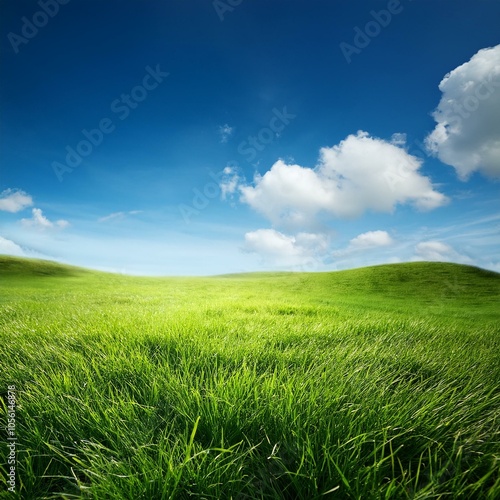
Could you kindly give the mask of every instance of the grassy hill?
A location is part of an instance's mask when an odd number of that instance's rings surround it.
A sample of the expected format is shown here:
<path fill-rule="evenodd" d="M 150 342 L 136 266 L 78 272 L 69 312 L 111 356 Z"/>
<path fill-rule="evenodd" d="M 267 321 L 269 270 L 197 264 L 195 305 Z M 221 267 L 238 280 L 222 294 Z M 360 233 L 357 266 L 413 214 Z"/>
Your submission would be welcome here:
<path fill-rule="evenodd" d="M 16 385 L 18 450 L 17 475 L 20 498 L 355 498 L 497 498 L 500 494 L 499 455 L 500 381 L 500 275 L 469 266 L 425 262 L 380 266 L 330 273 L 260 273 L 198 278 L 141 278 L 95 272 L 53 263 L 0 256 L 0 395 L 5 399 L 8 385 Z M 0 462 L 4 483 L 7 467 Z"/>
<path fill-rule="evenodd" d="M 4 255 L 0 255 L 0 276 L 5 277 L 15 277 L 19 278 L 23 277 L 42 276 L 50 277 L 69 276 L 73 276 L 90 273 L 90 271 L 77 267 L 61 264 L 57 262 L 45 260 L 21 258 Z"/>

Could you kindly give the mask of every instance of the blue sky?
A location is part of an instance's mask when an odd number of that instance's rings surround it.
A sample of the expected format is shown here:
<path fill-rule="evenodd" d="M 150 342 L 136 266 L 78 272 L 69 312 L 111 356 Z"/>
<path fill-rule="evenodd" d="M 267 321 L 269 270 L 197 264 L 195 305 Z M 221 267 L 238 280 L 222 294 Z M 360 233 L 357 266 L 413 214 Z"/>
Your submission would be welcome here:
<path fill-rule="evenodd" d="M 322 271 L 413 260 L 441 260 L 472 264 L 500 272 L 500 37 L 498 28 L 499 2 L 400 0 L 379 1 L 179 0 L 106 0 L 8 0 L 1 3 L 0 253 L 46 258 L 98 269 L 135 274 L 191 275 L 268 270 Z"/>

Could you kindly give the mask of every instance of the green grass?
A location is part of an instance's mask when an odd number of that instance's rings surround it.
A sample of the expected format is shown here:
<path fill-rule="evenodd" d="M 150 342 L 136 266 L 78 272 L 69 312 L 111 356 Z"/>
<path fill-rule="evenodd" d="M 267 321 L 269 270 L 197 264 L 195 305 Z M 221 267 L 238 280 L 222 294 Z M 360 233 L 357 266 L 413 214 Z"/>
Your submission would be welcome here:
<path fill-rule="evenodd" d="M 262 273 L 199 278 L 140 278 L 93 272 L 51 263 L 0 256 L 0 394 L 5 404 L 8 384 L 17 388 L 17 497 L 25 499 L 61 498 L 118 499 L 197 498 L 229 499 L 260 498 L 293 499 L 336 498 L 363 499 L 500 498 L 500 466 L 500 275 L 472 267 L 439 263 L 398 264 L 331 273 Z M 6 447 L 1 447 L 2 488 L 6 490 Z M 1 432 L 5 434 L 6 408 L 4 404 Z"/>

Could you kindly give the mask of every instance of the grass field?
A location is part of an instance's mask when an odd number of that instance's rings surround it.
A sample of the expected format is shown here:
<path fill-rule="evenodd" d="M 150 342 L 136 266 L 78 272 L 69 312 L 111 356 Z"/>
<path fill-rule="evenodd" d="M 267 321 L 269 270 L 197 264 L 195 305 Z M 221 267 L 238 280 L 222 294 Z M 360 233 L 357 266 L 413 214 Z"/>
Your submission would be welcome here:
<path fill-rule="evenodd" d="M 51 263 L 0 256 L 0 392 L 3 402 L 1 421 L 2 443 L 6 443 L 7 387 L 16 386 L 16 494 L 7 492 L 7 446 L 1 446 L 2 498 L 42 499 L 47 498 L 132 499 L 191 498 L 220 499 L 270 498 L 283 499 L 343 498 L 356 499 L 500 498 L 500 275 L 471 267 L 439 263 L 398 264 L 331 273 L 263 273 L 202 278 L 139 278 L 86 271 Z"/>

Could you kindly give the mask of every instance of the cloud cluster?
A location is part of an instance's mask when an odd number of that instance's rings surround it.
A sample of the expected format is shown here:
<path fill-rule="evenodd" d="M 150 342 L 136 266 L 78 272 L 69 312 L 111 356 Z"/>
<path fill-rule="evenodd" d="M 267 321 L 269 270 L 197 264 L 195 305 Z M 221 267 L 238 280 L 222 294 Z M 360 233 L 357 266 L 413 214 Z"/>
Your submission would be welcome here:
<path fill-rule="evenodd" d="M 454 167 L 460 179 L 465 180 L 474 172 L 478 171 L 490 177 L 500 177 L 500 45 L 480 50 L 467 62 L 456 68 L 445 76 L 439 85 L 442 95 L 440 102 L 433 115 L 437 125 L 425 141 L 430 152 L 437 156 L 442 162 Z"/>
<path fill-rule="evenodd" d="M 314 234 L 316 239 L 310 242 L 318 247 L 314 257 L 329 253 L 323 250 L 323 242 L 321 233 L 332 219 L 351 219 L 369 212 L 391 213 L 400 205 L 410 205 L 419 210 L 432 210 L 445 204 L 449 201 L 421 171 L 422 159 L 410 154 L 406 145 L 406 133 L 394 133 L 390 140 L 384 140 L 360 131 L 347 137 L 337 145 L 321 148 L 318 163 L 313 168 L 278 160 L 263 175 L 257 174 L 252 183 L 248 183 L 234 171 L 225 171 L 226 176 L 221 185 L 222 197 L 238 195 L 240 201 L 265 217 L 275 229 L 262 229 L 246 234 L 244 247 L 249 251 L 260 253 L 265 259 L 284 262 L 305 261 L 313 253 L 310 246 L 304 247 L 301 239 L 304 234 Z M 477 170 L 490 177 L 500 177 L 500 51 L 499 46 L 479 50 L 469 61 L 447 74 L 438 86 L 443 95 L 433 115 L 438 124 L 425 140 L 428 150 L 443 162 L 453 166 L 463 181 Z M 370 249 L 381 253 L 395 243 L 386 231 L 368 231 L 352 239 L 345 248 L 331 253 L 332 257 L 345 257 Z M 413 259 L 442 260 L 469 263 L 471 259 L 438 240 L 418 243 Z"/>
<path fill-rule="evenodd" d="M 422 211 L 432 209 L 447 203 L 447 198 L 433 188 L 431 180 L 420 173 L 421 160 L 411 155 L 402 147 L 403 135 L 396 135 L 397 144 L 369 136 L 367 132 L 360 131 L 355 135 L 350 135 L 336 146 L 322 148 L 318 165 L 314 169 L 278 160 L 263 176 L 256 175 L 253 185 L 240 185 L 241 200 L 270 220 L 274 225 L 295 228 L 313 228 L 321 214 L 337 218 L 350 218 L 359 216 L 367 211 L 392 212 L 397 204 L 411 204 Z"/>
<path fill-rule="evenodd" d="M 63 229 L 70 225 L 68 221 L 64 220 L 58 220 L 54 222 L 51 221 L 44 216 L 41 209 L 37 208 L 32 208 L 32 217 L 28 219 L 25 218 L 21 219 L 21 224 L 26 227 L 30 227 L 41 230 L 52 229 L 56 228 Z"/>
<path fill-rule="evenodd" d="M 255 231 L 246 233 L 245 238 L 244 251 L 250 253 L 256 253 L 261 256 L 264 263 L 273 266 L 290 268 L 291 267 L 316 267 L 321 263 L 321 258 L 328 249 L 328 240 L 326 236 L 321 234 L 307 233 L 299 233 L 294 236 L 286 235 L 273 229 L 260 229 Z"/>
<path fill-rule="evenodd" d="M 0 210 L 13 213 L 19 212 L 33 205 L 33 197 L 20 189 L 5 189 L 0 195 Z M 31 212 L 32 214 L 31 218 L 24 218 L 19 221 L 22 227 L 29 229 L 46 230 L 63 229 L 69 226 L 69 222 L 61 219 L 53 222 L 48 219 L 39 208 L 32 208 Z M 10 239 L 0 236 L 0 254 L 4 254 L 23 257 L 44 257 L 44 255 L 30 248 L 29 243 L 22 246 Z"/>
<path fill-rule="evenodd" d="M 18 212 L 28 207 L 33 205 L 33 201 L 31 196 L 21 190 L 5 189 L 0 195 L 0 210 L 9 212 L 14 213 Z"/>
<path fill-rule="evenodd" d="M 370 136 L 367 132 L 359 131 L 333 146 L 321 148 L 317 165 L 312 168 L 279 160 L 263 175 L 256 175 L 252 184 L 248 183 L 228 166 L 224 171 L 225 177 L 220 186 L 224 197 L 228 194 L 239 194 L 240 200 L 268 219 L 274 228 L 257 230 L 246 234 L 244 250 L 261 254 L 264 261 L 282 266 L 295 266 L 320 261 L 328 255 L 328 237 L 318 232 L 329 219 L 358 217 L 368 211 L 392 213 L 397 205 L 409 204 L 420 210 L 431 210 L 447 203 L 448 198 L 434 188 L 429 178 L 420 173 L 422 160 L 406 152 L 406 134 L 394 134 L 389 141 Z M 371 248 L 389 246 L 393 241 L 387 232 L 378 230 L 362 234 L 351 240 L 347 248 L 333 253 L 332 256 L 342 256 Z M 288 234 L 278 231 L 284 229 Z"/>

